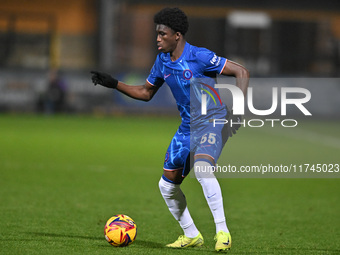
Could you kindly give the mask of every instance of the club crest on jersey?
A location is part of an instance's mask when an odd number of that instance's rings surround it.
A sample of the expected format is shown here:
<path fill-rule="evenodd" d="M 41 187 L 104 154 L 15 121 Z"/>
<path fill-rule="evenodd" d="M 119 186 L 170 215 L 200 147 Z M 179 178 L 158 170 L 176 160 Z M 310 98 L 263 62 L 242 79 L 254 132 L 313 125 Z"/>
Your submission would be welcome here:
<path fill-rule="evenodd" d="M 186 80 L 190 80 L 192 78 L 193 74 L 191 70 L 189 69 L 187 69 L 183 71 L 183 76 Z"/>

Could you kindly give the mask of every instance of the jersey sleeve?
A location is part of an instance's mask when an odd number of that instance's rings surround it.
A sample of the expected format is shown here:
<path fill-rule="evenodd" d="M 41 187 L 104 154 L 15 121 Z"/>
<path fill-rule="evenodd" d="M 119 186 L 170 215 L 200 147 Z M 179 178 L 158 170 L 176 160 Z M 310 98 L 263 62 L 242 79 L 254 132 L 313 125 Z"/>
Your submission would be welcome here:
<path fill-rule="evenodd" d="M 159 87 L 163 85 L 164 81 L 164 77 L 162 72 L 161 71 L 162 67 L 162 63 L 160 59 L 159 55 L 158 55 L 154 64 L 146 81 L 152 85 Z"/>
<path fill-rule="evenodd" d="M 198 59 L 200 60 L 203 67 L 203 71 L 206 72 L 215 72 L 219 74 L 221 74 L 227 62 L 227 59 L 223 57 L 218 56 L 213 52 L 207 49 L 203 48 L 201 48 L 201 49 L 197 54 Z"/>

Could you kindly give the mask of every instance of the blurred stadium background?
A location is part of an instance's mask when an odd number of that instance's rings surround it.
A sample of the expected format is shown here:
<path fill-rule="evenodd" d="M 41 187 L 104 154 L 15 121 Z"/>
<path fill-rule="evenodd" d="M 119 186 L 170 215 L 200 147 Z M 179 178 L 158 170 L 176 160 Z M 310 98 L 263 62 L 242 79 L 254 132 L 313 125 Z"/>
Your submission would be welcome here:
<path fill-rule="evenodd" d="M 339 77 L 340 69 L 340 2 L 331 0 L 317 1 L 298 0 L 294 1 L 252 1 L 248 0 L 230 1 L 184 1 L 172 1 L 98 0 L 63 0 L 55 1 L 33 0 L 0 0 L 0 112 L 40 112 L 51 113 L 58 111 L 73 113 L 97 113 L 101 114 L 124 113 L 131 111 L 150 113 L 176 113 L 173 100 L 168 89 L 164 85 L 160 94 L 147 104 L 130 100 L 124 96 L 99 88 L 94 89 L 90 81 L 89 71 L 93 69 L 107 71 L 128 83 L 135 84 L 143 83 L 152 65 L 157 53 L 153 20 L 154 13 L 166 6 L 179 6 L 188 14 L 190 23 L 187 40 L 194 45 L 207 47 L 218 54 L 243 64 L 250 70 L 252 77 L 317 77 L 330 78 Z M 333 79 L 329 86 L 323 82 L 322 86 L 317 82 L 312 88 L 318 88 L 312 96 L 321 94 L 322 98 L 331 98 L 328 104 L 334 105 L 318 112 L 314 116 L 327 116 L 339 118 L 339 103 L 335 96 L 339 94 L 340 86 L 339 81 Z M 53 78 L 51 73 L 56 73 L 63 81 L 56 81 L 57 86 L 61 87 L 59 101 L 51 105 L 51 101 L 56 95 L 48 89 Z M 314 108 L 319 108 L 320 102 L 314 99 Z M 299 87 L 308 87 L 300 82 Z"/>
<path fill-rule="evenodd" d="M 282 1 L 276 0 L 223 0 L 149 1 L 143 0 L 0 0 L 0 254 L 103 254 L 115 252 L 121 254 L 178 254 L 178 251 L 164 250 L 164 245 L 178 236 L 180 229 L 170 215 L 157 189 L 167 146 L 180 121 L 175 104 L 168 88 L 164 86 L 149 103 L 139 102 L 102 87 L 94 87 L 90 78 L 91 69 L 106 71 L 129 84 L 143 84 L 157 54 L 155 28 L 153 22 L 153 14 L 165 6 L 179 6 L 188 14 L 190 25 L 187 40 L 194 45 L 206 47 L 223 56 L 243 64 L 250 70 L 255 104 L 260 109 L 268 109 L 272 102 L 271 87 L 290 86 L 308 88 L 313 98 L 306 105 L 313 115 L 295 128 L 244 128 L 228 142 L 221 163 L 226 165 L 339 164 L 340 140 L 340 0 L 313 1 L 309 0 Z M 298 178 L 220 178 L 229 225 L 233 235 L 233 254 L 339 254 L 340 205 L 339 178 L 331 178 L 329 174 L 326 179 L 316 179 L 312 176 Z M 137 222 L 139 232 L 136 242 L 127 249 L 113 251 L 103 237 L 103 227 L 107 219 L 117 213 L 126 213 Z M 208 255 L 214 248 L 212 218 L 203 196 L 196 196 L 203 191 L 197 181 L 187 178 L 183 189 L 193 209 L 192 213 L 206 239 L 206 246 L 201 253 Z M 289 110 L 289 117 L 304 117 L 296 108 Z M 198 254 L 196 250 L 180 252 L 186 254 Z"/>

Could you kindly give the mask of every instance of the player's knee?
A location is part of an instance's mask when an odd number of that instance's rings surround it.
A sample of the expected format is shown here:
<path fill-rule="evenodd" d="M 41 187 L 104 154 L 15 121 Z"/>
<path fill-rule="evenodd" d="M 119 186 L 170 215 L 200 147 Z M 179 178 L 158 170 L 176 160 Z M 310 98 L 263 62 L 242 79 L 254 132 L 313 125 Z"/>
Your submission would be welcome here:
<path fill-rule="evenodd" d="M 196 160 L 195 164 L 194 165 L 194 172 L 197 179 L 200 183 L 206 178 L 215 178 L 214 171 L 215 171 L 214 166 L 209 161 L 205 160 Z"/>
<path fill-rule="evenodd" d="M 173 183 L 167 181 L 162 177 L 160 179 L 159 183 L 159 187 L 160 191 L 164 198 L 164 196 L 170 197 L 174 195 L 179 187 L 180 186 Z"/>

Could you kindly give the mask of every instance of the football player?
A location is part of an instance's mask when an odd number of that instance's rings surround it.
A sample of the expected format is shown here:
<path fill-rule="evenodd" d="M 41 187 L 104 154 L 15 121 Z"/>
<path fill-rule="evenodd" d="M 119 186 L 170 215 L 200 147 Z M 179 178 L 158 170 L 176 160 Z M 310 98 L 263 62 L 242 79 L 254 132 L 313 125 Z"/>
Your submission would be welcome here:
<path fill-rule="evenodd" d="M 202 97 L 202 91 L 210 95 L 218 95 L 214 88 L 215 80 L 217 74 L 236 77 L 236 84 L 246 96 L 248 86 L 249 74 L 248 70 L 239 64 L 217 55 L 213 52 L 205 48 L 201 48 L 191 45 L 186 41 L 185 36 L 189 26 L 186 14 L 178 8 L 164 8 L 154 16 L 157 35 L 157 45 L 159 53 L 144 85 L 132 86 L 120 81 L 105 73 L 92 71 L 92 79 L 93 83 L 117 90 L 122 93 L 135 99 L 147 101 L 151 100 L 161 86 L 165 83 L 169 86 L 176 101 L 182 121 L 168 148 L 165 157 L 162 176 L 159 182 L 159 189 L 172 215 L 179 223 L 184 233 L 174 242 L 166 246 L 176 248 L 198 247 L 203 245 L 204 239 L 194 223 L 187 206 L 186 199 L 181 189 L 181 185 L 191 168 L 195 168 L 195 175 L 202 187 L 205 198 L 212 213 L 216 227 L 215 250 L 220 251 L 231 249 L 231 236 L 226 221 L 221 190 L 219 183 L 212 171 L 206 171 L 216 164 L 225 143 L 230 136 L 235 133 L 239 125 L 219 125 L 213 126 L 211 119 L 232 119 L 232 114 L 221 101 L 217 101 L 211 97 L 205 99 L 207 111 L 204 115 L 201 111 Z"/>

